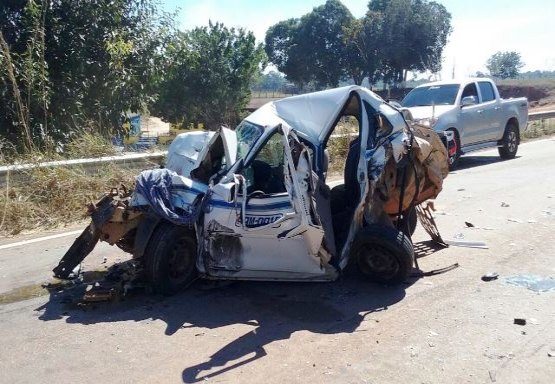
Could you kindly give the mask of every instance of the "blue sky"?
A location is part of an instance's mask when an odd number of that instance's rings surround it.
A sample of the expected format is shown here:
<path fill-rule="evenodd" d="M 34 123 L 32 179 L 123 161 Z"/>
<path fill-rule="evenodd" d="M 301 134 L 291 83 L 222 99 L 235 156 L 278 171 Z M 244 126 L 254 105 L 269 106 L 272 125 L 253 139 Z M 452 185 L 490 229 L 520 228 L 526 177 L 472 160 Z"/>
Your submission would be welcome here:
<path fill-rule="evenodd" d="M 444 5 L 451 14 L 454 31 L 444 52 L 443 77 L 450 78 L 454 66 L 456 76 L 466 76 L 474 73 L 478 70 L 484 71 L 487 58 L 497 51 L 516 51 L 520 53 L 526 65 L 524 70 L 555 70 L 555 0 L 529 0 L 525 1 L 505 0 L 435 0 Z M 190 29 L 196 26 L 206 25 L 209 20 L 222 22 L 226 25 L 240 27 L 253 31 L 257 38 L 262 42 L 268 27 L 284 19 L 300 16 L 311 11 L 313 7 L 323 4 L 326 0 L 278 0 L 274 1 L 252 0 L 161 0 L 166 10 L 171 11 L 180 8 L 178 19 L 181 30 Z M 367 8 L 368 0 L 342 0 L 356 18 L 363 16 Z"/>

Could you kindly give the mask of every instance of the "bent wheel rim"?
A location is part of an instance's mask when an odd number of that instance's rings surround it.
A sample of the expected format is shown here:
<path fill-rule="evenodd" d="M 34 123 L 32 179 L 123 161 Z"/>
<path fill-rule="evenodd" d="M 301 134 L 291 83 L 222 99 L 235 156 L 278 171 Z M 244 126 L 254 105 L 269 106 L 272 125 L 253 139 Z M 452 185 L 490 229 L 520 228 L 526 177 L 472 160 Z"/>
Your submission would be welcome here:
<path fill-rule="evenodd" d="M 170 255 L 168 259 L 168 277 L 173 284 L 181 284 L 187 280 L 193 267 L 193 261 L 190 255 L 190 251 L 187 247 L 188 243 L 184 237 L 176 241 L 170 251 Z"/>
<path fill-rule="evenodd" d="M 379 276 L 381 278 L 386 280 L 394 277 L 399 271 L 400 267 L 399 262 L 393 253 L 386 248 L 376 245 L 369 245 L 359 252 L 359 261 L 362 271 L 367 274 Z"/>

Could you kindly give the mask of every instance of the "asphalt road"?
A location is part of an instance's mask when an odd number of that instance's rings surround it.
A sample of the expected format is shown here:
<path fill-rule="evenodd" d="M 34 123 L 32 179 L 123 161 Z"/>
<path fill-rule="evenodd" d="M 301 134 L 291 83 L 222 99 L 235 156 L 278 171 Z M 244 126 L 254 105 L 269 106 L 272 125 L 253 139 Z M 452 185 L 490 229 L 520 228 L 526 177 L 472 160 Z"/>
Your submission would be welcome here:
<path fill-rule="evenodd" d="M 208 382 L 273 383 L 293 382 L 340 383 L 552 383 L 555 376 L 555 339 L 555 290 L 538 292 L 507 282 L 512 278 L 532 275 L 542 278 L 555 277 L 555 139 L 549 139 L 523 144 L 516 159 L 502 162 L 493 150 L 462 158 L 460 169 L 450 174 L 436 203 L 438 224 L 444 239 L 485 241 L 489 249 L 452 247 L 439 250 L 430 248 L 425 233 L 418 229 L 414 239 L 421 270 L 425 272 L 458 263 L 460 267 L 439 275 L 412 278 L 408 284 L 398 287 L 378 286 L 354 276 L 329 284 L 238 283 L 217 287 L 199 283 L 181 294 L 168 298 L 141 294 L 116 302 L 83 308 L 73 305 L 67 292 L 55 292 L 42 296 L 37 284 L 49 279 L 50 272 L 76 235 L 13 246 L 8 245 L 31 238 L 0 240 L 0 302 L 16 301 L 0 306 L 0 381 L 8 383 L 95 383 Z M 127 257 L 116 248 L 100 245 L 87 260 L 85 270 L 100 270 Z M 499 279 L 483 283 L 481 276 L 489 271 L 499 273 Z M 526 319 L 526 325 L 514 325 L 514 318 Z M 476 226 L 467 229 L 466 221 Z"/>

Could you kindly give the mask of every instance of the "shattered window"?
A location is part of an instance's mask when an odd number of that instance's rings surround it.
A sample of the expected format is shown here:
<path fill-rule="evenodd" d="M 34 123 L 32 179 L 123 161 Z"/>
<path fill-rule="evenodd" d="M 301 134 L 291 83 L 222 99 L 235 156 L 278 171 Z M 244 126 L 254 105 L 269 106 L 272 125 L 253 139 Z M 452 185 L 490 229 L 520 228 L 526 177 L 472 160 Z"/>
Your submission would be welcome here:
<path fill-rule="evenodd" d="M 247 192 L 251 193 L 255 191 L 260 191 L 269 194 L 286 192 L 284 181 L 284 148 L 282 140 L 282 136 L 278 131 L 269 138 L 250 164 L 243 172 L 247 182 Z"/>
<path fill-rule="evenodd" d="M 235 130 L 237 138 L 237 160 L 245 159 L 247 155 L 260 137 L 263 132 L 263 128 L 257 125 L 251 123 L 247 121 L 243 121 Z"/>

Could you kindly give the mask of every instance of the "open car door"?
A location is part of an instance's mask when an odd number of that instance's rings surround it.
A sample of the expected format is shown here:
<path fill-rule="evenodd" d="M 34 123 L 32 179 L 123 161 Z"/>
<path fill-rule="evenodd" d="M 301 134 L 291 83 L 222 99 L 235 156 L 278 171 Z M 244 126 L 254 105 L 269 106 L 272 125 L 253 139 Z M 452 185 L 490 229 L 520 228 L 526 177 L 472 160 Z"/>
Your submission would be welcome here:
<path fill-rule="evenodd" d="M 208 275 L 220 277 L 263 280 L 330 280 L 336 277 L 336 270 L 329 265 L 330 255 L 323 244 L 324 232 L 317 213 L 313 195 L 316 175 L 312 170 L 309 149 L 301 143 L 293 132 L 280 126 L 273 129 L 262 147 L 249 159 L 228 184 L 234 187 L 234 195 L 229 195 L 229 201 L 225 201 L 225 194 L 214 193 L 204 218 L 205 246 L 203 268 Z M 217 185 L 214 190 L 226 190 L 226 185 Z"/>

